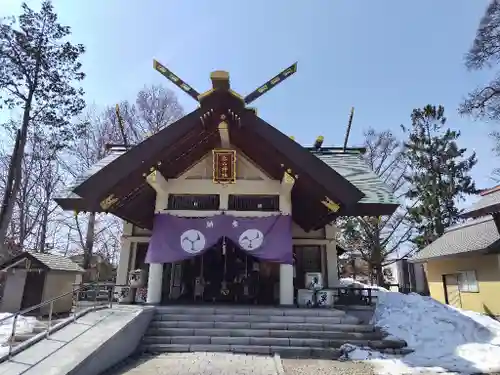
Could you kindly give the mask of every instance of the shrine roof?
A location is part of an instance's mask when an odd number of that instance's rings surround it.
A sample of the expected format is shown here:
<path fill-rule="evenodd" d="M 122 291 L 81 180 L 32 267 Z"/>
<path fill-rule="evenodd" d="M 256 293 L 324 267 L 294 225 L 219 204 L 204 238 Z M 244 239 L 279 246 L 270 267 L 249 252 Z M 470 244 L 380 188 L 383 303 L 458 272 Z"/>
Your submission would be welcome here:
<path fill-rule="evenodd" d="M 387 185 L 373 172 L 363 158 L 361 152 L 354 152 L 338 150 L 323 150 L 314 150 L 311 152 L 330 167 L 335 170 L 359 189 L 365 196 L 358 202 L 362 204 L 371 204 L 375 203 L 393 205 L 400 205 L 397 201 Z"/>
<path fill-rule="evenodd" d="M 321 152 L 314 152 L 302 146 L 259 117 L 253 109 L 246 107 L 246 102 L 232 92 L 228 81 L 223 85 L 216 85 L 206 94 L 197 97 L 200 107 L 125 152 L 112 152 L 77 180 L 71 191 L 65 192 L 55 200 L 64 209 L 81 211 L 110 212 L 141 227 L 152 227 L 156 194 L 152 187 L 147 183 L 146 178 L 152 171 L 157 171 L 167 179 L 176 178 L 194 165 L 213 149 L 221 147 L 221 134 L 218 126 L 224 125 L 231 143 L 274 180 L 282 180 L 286 171 L 296 178 L 291 192 L 293 217 L 295 222 L 307 231 L 325 225 L 339 216 L 379 216 L 393 213 L 397 205 L 379 180 L 363 165 L 359 155 L 342 156 Z"/>
<path fill-rule="evenodd" d="M 94 175 L 113 161 L 122 155 L 126 150 L 115 150 L 111 149 L 109 153 L 104 157 L 98 161 L 84 172 L 76 178 L 72 185 L 66 188 L 59 192 L 56 199 L 77 199 L 82 198 L 77 194 L 73 190 L 78 186 L 84 182 L 89 178 Z"/>
<path fill-rule="evenodd" d="M 357 210 L 370 214 L 370 206 L 376 205 L 378 209 L 385 205 L 384 213 L 390 214 L 396 209 L 399 204 L 390 191 L 386 184 L 383 183 L 369 167 L 363 159 L 362 154 L 358 149 L 350 149 L 344 150 L 327 148 L 318 150 L 311 147 L 306 149 L 357 187 L 365 195 L 357 204 Z M 77 209 L 87 206 L 83 199 L 72 190 L 104 168 L 126 152 L 124 149 L 116 150 L 111 149 L 108 154 L 75 180 L 74 184 L 59 193 L 56 200 L 63 208 L 68 210 Z"/>

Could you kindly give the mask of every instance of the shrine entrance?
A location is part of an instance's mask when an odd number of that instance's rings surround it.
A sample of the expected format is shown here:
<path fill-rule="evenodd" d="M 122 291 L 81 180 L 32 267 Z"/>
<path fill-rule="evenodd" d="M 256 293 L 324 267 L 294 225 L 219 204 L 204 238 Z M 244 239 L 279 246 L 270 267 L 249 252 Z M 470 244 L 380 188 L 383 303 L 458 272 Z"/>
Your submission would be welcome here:
<path fill-rule="evenodd" d="M 165 304 L 174 303 L 223 303 L 273 305 L 279 302 L 279 264 L 260 260 L 245 252 L 236 244 L 228 238 L 223 237 L 217 243 L 202 254 L 176 264 L 172 282 L 173 289 L 168 299 L 161 301 Z"/>

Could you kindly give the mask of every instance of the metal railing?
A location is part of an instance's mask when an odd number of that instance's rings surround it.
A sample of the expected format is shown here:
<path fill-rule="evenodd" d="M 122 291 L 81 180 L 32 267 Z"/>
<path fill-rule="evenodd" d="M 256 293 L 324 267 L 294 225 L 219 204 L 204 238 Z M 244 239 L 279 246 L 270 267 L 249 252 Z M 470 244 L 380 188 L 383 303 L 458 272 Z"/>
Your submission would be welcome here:
<path fill-rule="evenodd" d="M 70 316 L 64 321 L 73 322 L 79 317 L 78 305 L 80 300 L 80 295 L 84 293 L 87 295 L 91 293 L 93 297 L 91 304 L 83 307 L 90 309 L 95 309 L 99 306 L 106 306 L 110 308 L 113 306 L 114 299 L 114 292 L 117 285 L 110 283 L 90 283 L 86 284 L 80 284 L 70 292 L 68 292 L 38 304 L 19 311 L 4 318 L 0 319 L 0 325 L 12 318 L 12 329 L 8 343 L 9 347 L 8 356 L 10 358 L 16 342 L 16 328 L 19 317 L 31 313 L 44 307 L 48 306 L 48 311 L 47 320 L 43 320 L 46 324 L 45 330 L 37 334 L 45 333 L 45 338 L 50 336 L 53 320 L 54 312 L 54 303 L 72 294 L 72 311 L 69 312 Z M 103 295 L 99 293 L 103 288 L 107 296 L 105 299 L 98 297 Z"/>
<path fill-rule="evenodd" d="M 333 291 L 333 295 L 334 305 L 356 306 L 371 306 L 375 304 L 377 300 L 376 293 L 373 293 L 374 290 L 370 288 L 346 287 L 334 287 L 328 289 Z"/>

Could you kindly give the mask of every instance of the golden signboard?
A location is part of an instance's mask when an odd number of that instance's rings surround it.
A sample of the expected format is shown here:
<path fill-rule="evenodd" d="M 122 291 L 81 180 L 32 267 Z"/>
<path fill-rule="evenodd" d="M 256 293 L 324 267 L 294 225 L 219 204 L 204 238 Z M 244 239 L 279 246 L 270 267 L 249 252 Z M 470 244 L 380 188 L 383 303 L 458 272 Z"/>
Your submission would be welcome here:
<path fill-rule="evenodd" d="M 213 182 L 216 183 L 225 184 L 236 183 L 236 150 L 219 149 L 215 149 L 213 152 Z"/>

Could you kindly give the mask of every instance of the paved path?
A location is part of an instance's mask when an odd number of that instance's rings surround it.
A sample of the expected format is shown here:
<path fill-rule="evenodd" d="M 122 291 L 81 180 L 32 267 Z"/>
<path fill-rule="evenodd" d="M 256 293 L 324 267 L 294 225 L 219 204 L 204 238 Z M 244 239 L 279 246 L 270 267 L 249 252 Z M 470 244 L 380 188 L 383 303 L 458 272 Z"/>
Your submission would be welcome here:
<path fill-rule="evenodd" d="M 361 362 L 347 361 L 343 362 L 339 361 L 308 359 L 282 359 L 283 365 L 286 375 L 371 375 L 375 374 L 374 370 L 369 364 Z"/>
<path fill-rule="evenodd" d="M 227 353 L 173 353 L 154 356 L 148 356 L 142 357 L 126 366 L 112 373 L 112 375 L 222 375 L 279 375 L 273 357 L 267 356 L 244 355 Z"/>

